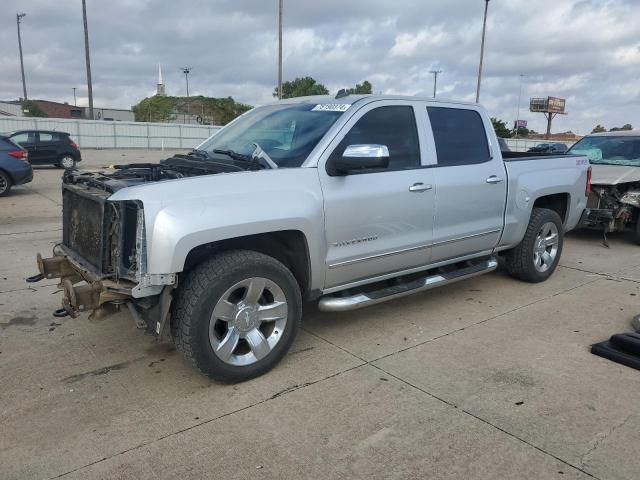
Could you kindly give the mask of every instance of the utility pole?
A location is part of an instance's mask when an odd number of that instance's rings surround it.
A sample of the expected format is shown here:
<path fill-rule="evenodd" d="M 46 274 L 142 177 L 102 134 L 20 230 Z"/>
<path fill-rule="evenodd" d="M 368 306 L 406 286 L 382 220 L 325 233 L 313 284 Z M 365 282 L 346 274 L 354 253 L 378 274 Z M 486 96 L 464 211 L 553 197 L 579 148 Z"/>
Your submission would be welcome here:
<path fill-rule="evenodd" d="M 88 92 L 89 112 L 88 117 L 92 120 L 94 119 L 92 86 L 91 71 L 90 62 L 89 43 L 88 28 L 86 8 L 86 0 L 82 0 L 83 18 L 84 30 L 85 52 L 86 67 Z"/>
<path fill-rule="evenodd" d="M 481 81 L 483 65 L 484 47 L 485 43 L 486 25 L 487 19 L 488 5 L 490 0 L 484 0 L 485 4 L 483 24 L 481 45 L 480 58 L 478 74 L 477 82 L 476 99 L 476 103 L 479 102 Z"/>
<path fill-rule="evenodd" d="M 21 18 L 25 17 L 27 13 L 19 13 L 21 14 L 16 14 L 18 39 L 20 60 L 22 81 L 23 87 L 23 95 L 24 101 L 27 101 L 27 94 L 25 78 L 23 59 L 22 45 L 21 40 L 21 32 L 20 28 Z"/>
<path fill-rule="evenodd" d="M 432 73 L 434 75 L 433 94 L 433 98 L 436 98 L 437 88 L 437 79 L 439 74 L 442 73 L 442 70 L 431 70 L 430 73 Z"/>
<path fill-rule="evenodd" d="M 74 106 L 77 106 L 76 91 L 76 87 L 72 87 L 73 91 L 74 101 Z"/>
<path fill-rule="evenodd" d="M 186 66 L 181 69 L 185 76 L 186 84 L 187 109 L 187 114 L 190 115 L 189 91 L 189 79 L 188 77 L 192 69 L 192 67 L 188 66 Z M 183 116 L 184 123 L 186 123 L 186 116 Z"/>
<path fill-rule="evenodd" d="M 282 57 L 283 45 L 283 38 L 282 34 L 283 26 L 283 0 L 278 0 L 279 4 L 278 15 L 278 90 L 278 99 L 283 99 L 282 84 L 282 65 L 283 61 Z"/>
<path fill-rule="evenodd" d="M 517 112 L 515 128 L 515 137 L 517 140 L 518 136 L 518 123 L 520 119 L 520 108 L 521 104 L 522 86 L 523 78 L 527 76 L 524 74 L 520 74 L 519 76 L 520 78 L 519 93 L 518 97 Z"/>

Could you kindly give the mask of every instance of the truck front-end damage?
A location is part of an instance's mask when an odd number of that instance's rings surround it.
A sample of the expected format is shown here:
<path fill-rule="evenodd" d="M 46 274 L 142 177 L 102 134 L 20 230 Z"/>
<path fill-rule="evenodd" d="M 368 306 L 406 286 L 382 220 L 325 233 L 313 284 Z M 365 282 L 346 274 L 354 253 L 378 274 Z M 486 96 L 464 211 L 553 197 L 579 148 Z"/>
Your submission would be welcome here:
<path fill-rule="evenodd" d="M 113 188 L 99 188 L 104 186 L 95 176 L 77 174 L 66 174 L 62 189 L 63 205 L 63 229 L 62 242 L 54 247 L 53 257 L 43 258 L 39 253 L 37 260 L 39 274 L 26 280 L 32 282 L 47 279 L 60 279 L 59 287 L 63 290 L 62 307 L 54 312 L 55 316 L 76 316 L 83 312 L 91 312 L 91 318 L 101 318 L 120 309 L 126 304 L 138 327 L 152 329 L 159 334 L 168 316 L 172 289 L 176 281 L 176 275 L 147 275 L 146 235 L 143 204 L 138 201 L 110 201 Z"/>
<path fill-rule="evenodd" d="M 589 214 L 586 225 L 593 228 L 603 229 L 605 233 L 626 230 L 628 229 L 635 230 L 638 221 L 640 208 L 640 183 L 627 183 L 629 184 L 607 185 L 592 185 L 591 192 L 588 199 L 587 207 L 589 210 Z"/>

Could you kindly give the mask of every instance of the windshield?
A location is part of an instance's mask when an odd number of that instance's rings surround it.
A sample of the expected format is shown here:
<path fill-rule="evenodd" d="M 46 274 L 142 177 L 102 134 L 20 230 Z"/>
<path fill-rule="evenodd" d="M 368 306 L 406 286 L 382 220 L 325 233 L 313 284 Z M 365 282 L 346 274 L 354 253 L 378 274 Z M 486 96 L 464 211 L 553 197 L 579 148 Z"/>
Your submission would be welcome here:
<path fill-rule="evenodd" d="M 245 114 L 232 124 L 223 129 L 196 148 L 214 154 L 226 151 L 250 157 L 256 150 L 256 144 L 280 167 L 300 167 L 315 146 L 349 105 L 322 105 L 306 104 L 297 104 L 273 105 L 255 108 Z"/>
<path fill-rule="evenodd" d="M 640 166 L 640 136 L 595 136 L 591 137 L 585 137 L 579 141 L 569 149 L 568 153 L 573 154 L 586 155 L 591 164 L 602 164 L 632 166 Z"/>

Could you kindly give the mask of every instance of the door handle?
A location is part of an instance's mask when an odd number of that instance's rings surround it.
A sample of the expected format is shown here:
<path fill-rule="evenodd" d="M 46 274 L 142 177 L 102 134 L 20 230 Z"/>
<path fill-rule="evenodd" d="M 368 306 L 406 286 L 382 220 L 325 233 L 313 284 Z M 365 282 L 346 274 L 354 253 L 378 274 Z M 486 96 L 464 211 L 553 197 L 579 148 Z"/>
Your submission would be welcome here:
<path fill-rule="evenodd" d="M 416 183 L 409 187 L 409 191 L 412 192 L 423 192 L 432 189 L 432 185 L 428 184 L 420 183 Z"/>
<path fill-rule="evenodd" d="M 503 178 L 498 177 L 494 175 L 492 175 L 486 179 L 486 183 L 495 184 L 499 183 L 503 181 Z"/>

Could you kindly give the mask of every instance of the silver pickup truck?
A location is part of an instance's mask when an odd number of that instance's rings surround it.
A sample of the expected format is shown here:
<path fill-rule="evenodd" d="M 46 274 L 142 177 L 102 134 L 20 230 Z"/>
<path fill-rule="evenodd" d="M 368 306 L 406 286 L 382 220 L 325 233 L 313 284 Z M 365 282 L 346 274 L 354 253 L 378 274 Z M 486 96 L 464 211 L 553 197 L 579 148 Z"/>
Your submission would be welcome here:
<path fill-rule="evenodd" d="M 91 310 L 93 316 L 103 316 L 118 308 L 128 308 L 139 327 L 150 326 L 158 336 L 169 331 L 178 347 L 195 368 L 214 379 L 233 382 L 257 376 L 272 368 L 287 352 L 300 326 L 303 300 L 318 300 L 320 310 L 339 312 L 355 309 L 493 271 L 501 255 L 511 275 L 529 282 L 545 281 L 557 266 L 563 246 L 563 233 L 577 226 L 585 209 L 589 184 L 586 156 L 530 156 L 520 153 L 502 153 L 487 113 L 478 105 L 399 96 L 350 96 L 342 93 L 335 97 L 323 96 L 286 100 L 250 110 L 186 155 L 178 155 L 155 164 L 121 165 L 109 173 L 66 171 L 63 180 L 63 237 L 51 258 L 38 257 L 39 274 L 29 279 L 60 278 L 64 293 L 59 317 Z"/>

